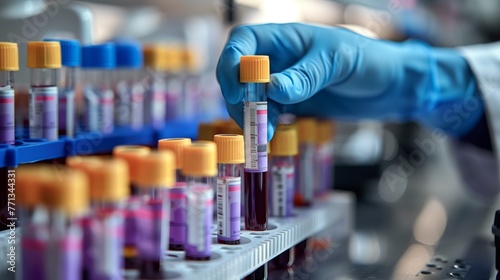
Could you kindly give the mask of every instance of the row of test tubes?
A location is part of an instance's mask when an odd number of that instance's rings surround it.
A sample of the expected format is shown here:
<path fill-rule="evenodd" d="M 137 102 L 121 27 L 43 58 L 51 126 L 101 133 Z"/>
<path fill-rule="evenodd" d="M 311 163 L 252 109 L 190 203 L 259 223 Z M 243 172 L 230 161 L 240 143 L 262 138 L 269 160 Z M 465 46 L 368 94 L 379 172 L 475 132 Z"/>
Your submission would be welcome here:
<path fill-rule="evenodd" d="M 162 129 L 167 121 L 180 119 L 194 121 L 204 118 L 209 118 L 220 113 L 222 106 L 220 95 L 213 87 L 213 81 L 206 78 L 199 69 L 199 58 L 194 51 L 185 48 L 162 45 L 151 45 L 141 46 L 138 42 L 118 41 L 97 45 L 81 46 L 77 40 L 65 40 L 47 39 L 40 42 L 27 42 L 27 66 L 30 70 L 30 82 L 29 93 L 20 85 L 14 86 L 14 72 L 19 70 L 18 60 L 19 56 L 17 43 L 0 42 L 0 71 L 4 72 L 0 93 L 0 104 L 2 111 L 0 122 L 0 144 L 15 144 L 16 139 L 30 138 L 35 139 L 57 140 L 60 136 L 72 137 L 81 132 L 99 132 L 103 134 L 110 134 L 118 127 L 125 127 L 134 130 L 139 130 L 146 126 L 151 126 L 157 129 Z"/>

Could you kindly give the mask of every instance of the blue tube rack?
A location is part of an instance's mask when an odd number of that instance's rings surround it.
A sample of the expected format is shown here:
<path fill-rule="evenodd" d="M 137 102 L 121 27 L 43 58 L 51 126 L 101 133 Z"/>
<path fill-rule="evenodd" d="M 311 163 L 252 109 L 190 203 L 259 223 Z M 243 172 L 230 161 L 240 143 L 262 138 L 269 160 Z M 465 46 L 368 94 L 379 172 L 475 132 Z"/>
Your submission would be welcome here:
<path fill-rule="evenodd" d="M 118 145 L 139 145 L 156 146 L 159 139 L 167 138 L 180 137 L 195 138 L 197 134 L 198 121 L 179 121 L 169 121 L 163 129 L 154 129 L 153 127 L 147 126 L 139 130 L 134 130 L 130 128 L 121 127 L 115 128 L 112 134 L 103 134 L 100 132 L 93 132 L 77 134 L 74 138 L 61 137 L 58 141 L 48 141 L 44 139 L 31 139 L 19 140 L 13 145 L 0 144 L 0 168 L 5 167 L 16 167 L 21 164 L 53 159 L 62 158 L 70 156 L 106 153 L 111 152 L 114 147 Z"/>

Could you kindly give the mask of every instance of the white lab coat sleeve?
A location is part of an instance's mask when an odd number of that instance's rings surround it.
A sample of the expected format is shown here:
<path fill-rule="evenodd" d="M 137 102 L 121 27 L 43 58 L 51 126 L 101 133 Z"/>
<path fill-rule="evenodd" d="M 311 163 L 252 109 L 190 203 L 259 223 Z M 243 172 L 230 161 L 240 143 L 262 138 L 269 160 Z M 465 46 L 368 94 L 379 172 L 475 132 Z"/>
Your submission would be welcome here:
<path fill-rule="evenodd" d="M 486 115 L 494 149 L 496 154 L 497 162 L 500 162 L 500 42 L 488 44 L 467 46 L 458 48 L 458 49 L 468 62 L 476 78 L 481 95 L 484 101 Z"/>

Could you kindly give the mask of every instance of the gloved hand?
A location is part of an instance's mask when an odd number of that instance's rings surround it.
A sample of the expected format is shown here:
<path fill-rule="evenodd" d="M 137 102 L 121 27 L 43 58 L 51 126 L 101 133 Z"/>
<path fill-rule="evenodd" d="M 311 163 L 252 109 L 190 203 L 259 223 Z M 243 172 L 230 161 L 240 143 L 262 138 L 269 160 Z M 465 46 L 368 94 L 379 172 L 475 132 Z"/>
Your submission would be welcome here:
<path fill-rule="evenodd" d="M 453 119 L 457 113 L 453 106 L 461 106 L 472 99 L 477 101 L 475 80 L 465 59 L 455 49 L 433 48 L 419 42 L 409 41 L 401 43 L 368 38 L 343 28 L 324 27 L 294 23 L 292 24 L 269 24 L 237 27 L 231 33 L 227 43 L 220 57 L 216 73 L 230 115 L 242 126 L 243 114 L 244 84 L 239 83 L 239 60 L 242 55 L 269 55 L 272 75 L 268 88 L 268 113 L 269 117 L 268 138 L 272 137 L 279 114 L 284 112 L 310 116 L 329 117 L 344 120 L 373 119 L 388 121 L 405 121 L 416 120 L 428 125 L 443 129 L 451 134 L 459 135 L 469 130 L 482 115 L 482 102 L 467 117 L 462 119 L 459 126 Z"/>

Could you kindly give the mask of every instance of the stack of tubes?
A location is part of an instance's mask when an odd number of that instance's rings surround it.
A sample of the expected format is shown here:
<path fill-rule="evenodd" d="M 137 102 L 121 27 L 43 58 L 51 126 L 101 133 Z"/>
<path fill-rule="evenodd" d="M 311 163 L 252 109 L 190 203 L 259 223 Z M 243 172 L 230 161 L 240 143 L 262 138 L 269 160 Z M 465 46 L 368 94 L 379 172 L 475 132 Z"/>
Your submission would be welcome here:
<path fill-rule="evenodd" d="M 0 71 L 4 72 L 0 93 L 0 105 L 4 116 L 0 120 L 0 144 L 14 145 L 16 140 L 27 139 L 41 139 L 52 141 L 64 137 L 75 137 L 79 134 L 93 132 L 108 134 L 113 133 L 118 127 L 137 131 L 147 127 L 162 129 L 168 121 L 182 120 L 189 121 L 196 121 L 224 115 L 222 107 L 205 108 L 204 104 L 219 104 L 213 101 L 205 102 L 209 93 L 204 93 L 203 80 L 200 68 L 201 58 L 191 49 L 176 46 L 162 45 L 141 45 L 137 42 L 125 41 L 110 42 L 96 45 L 81 46 L 77 40 L 47 38 L 42 41 L 27 42 L 27 54 L 19 54 L 17 43 L 0 42 Z M 14 72 L 19 70 L 19 55 L 25 55 L 30 73 L 29 92 L 25 89 L 27 85 L 14 85 Z"/>

